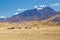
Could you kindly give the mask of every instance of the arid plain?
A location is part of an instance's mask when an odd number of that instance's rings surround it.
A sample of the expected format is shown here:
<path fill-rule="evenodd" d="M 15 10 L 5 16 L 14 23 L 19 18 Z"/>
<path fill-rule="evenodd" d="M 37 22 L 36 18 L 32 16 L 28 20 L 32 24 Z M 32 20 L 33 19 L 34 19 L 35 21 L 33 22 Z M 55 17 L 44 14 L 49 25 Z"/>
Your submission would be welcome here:
<path fill-rule="evenodd" d="M 60 40 L 60 25 L 58 25 L 51 23 L 46 22 L 48 23 L 46 23 L 35 21 L 31 22 L 27 22 L 21 23 L 9 23 L 5 22 L 7 23 L 4 22 L 0 23 L 0 40 Z"/>

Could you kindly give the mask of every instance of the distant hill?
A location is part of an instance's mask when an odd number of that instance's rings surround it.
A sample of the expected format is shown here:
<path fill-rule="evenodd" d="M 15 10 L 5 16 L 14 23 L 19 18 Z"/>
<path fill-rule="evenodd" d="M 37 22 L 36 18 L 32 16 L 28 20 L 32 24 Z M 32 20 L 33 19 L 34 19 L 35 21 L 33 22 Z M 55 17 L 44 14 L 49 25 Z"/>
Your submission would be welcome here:
<path fill-rule="evenodd" d="M 11 17 L 5 20 L 7 22 L 16 22 L 27 21 L 31 21 L 35 20 L 40 21 L 45 20 L 55 15 L 56 15 L 56 11 L 53 9 L 49 7 L 39 7 L 41 8 L 30 9 L 32 10 L 27 10 L 23 12 L 16 15 L 14 15 Z"/>
<path fill-rule="evenodd" d="M 57 15 L 55 16 L 56 18 L 51 21 L 55 22 L 60 22 L 60 12 L 57 12 Z"/>
<path fill-rule="evenodd" d="M 4 18 L 0 18 L 0 22 L 4 21 L 6 19 Z"/>
<path fill-rule="evenodd" d="M 47 19 L 42 21 L 43 22 L 52 22 L 56 24 L 59 24 L 60 26 L 60 12 L 56 12 L 56 14 L 55 15 L 50 17 L 50 18 Z"/>
<path fill-rule="evenodd" d="M 60 14 L 55 14 L 57 15 L 52 16 L 49 18 L 43 21 L 46 22 L 50 21 L 55 22 L 60 22 Z"/>

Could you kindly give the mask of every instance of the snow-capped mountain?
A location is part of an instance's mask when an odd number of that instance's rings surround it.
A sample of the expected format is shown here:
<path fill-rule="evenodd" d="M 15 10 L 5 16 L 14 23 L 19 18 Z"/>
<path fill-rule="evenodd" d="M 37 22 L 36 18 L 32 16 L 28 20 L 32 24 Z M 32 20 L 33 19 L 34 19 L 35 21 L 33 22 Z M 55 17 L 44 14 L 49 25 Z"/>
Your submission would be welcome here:
<path fill-rule="evenodd" d="M 40 8 L 30 9 L 32 10 L 27 10 L 23 12 L 16 15 L 14 15 L 11 17 L 5 20 L 5 21 L 10 22 L 17 22 L 24 21 L 28 21 L 39 20 L 40 21 L 45 20 L 51 17 L 52 15 L 53 17 L 56 13 L 57 12 L 53 9 L 49 7 L 38 7 Z"/>

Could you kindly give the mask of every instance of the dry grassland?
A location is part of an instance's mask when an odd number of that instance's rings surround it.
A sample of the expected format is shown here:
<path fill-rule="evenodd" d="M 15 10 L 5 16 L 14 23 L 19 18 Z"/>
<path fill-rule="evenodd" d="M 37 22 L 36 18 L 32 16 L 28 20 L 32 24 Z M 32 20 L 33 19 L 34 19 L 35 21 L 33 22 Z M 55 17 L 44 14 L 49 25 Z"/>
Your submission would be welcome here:
<path fill-rule="evenodd" d="M 49 24 L 47 23 L 36 22 L 35 20 L 34 22 L 26 22 L 26 23 L 24 22 L 24 23 L 5 23 L 4 21 L 3 23 L 0 23 L 0 40 L 60 40 L 60 26 L 59 25 Z M 12 27 L 14 27 L 14 29 Z M 10 28 L 9 30 L 8 28 Z M 20 27 L 21 29 L 19 29 Z M 27 29 L 26 29 L 27 26 Z M 11 29 L 12 28 L 12 29 Z"/>

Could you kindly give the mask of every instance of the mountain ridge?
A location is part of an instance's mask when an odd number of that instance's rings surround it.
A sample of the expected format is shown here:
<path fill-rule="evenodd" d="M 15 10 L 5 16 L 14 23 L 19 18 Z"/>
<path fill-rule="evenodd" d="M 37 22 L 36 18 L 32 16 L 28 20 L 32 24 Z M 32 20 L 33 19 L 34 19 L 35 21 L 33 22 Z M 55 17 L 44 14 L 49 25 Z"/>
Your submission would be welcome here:
<path fill-rule="evenodd" d="M 5 20 L 5 22 L 16 22 L 27 21 L 31 21 L 35 20 L 38 21 L 42 21 L 47 19 L 57 14 L 58 14 L 55 10 L 49 7 L 45 7 L 41 9 L 40 7 L 39 10 L 36 8 L 35 9 L 27 10 L 23 12 L 16 15 L 14 15 L 11 17 Z"/>

